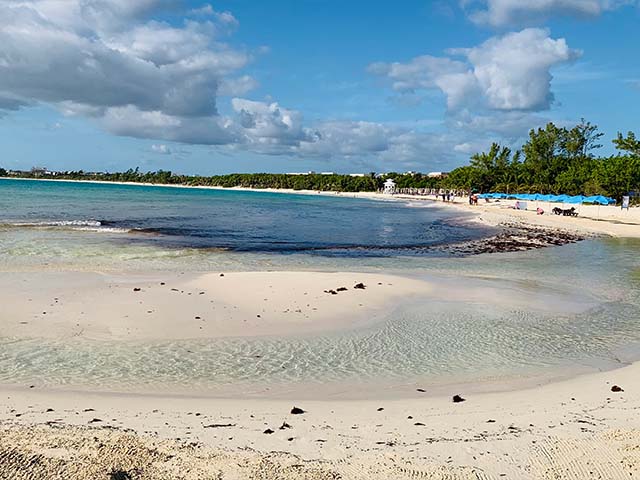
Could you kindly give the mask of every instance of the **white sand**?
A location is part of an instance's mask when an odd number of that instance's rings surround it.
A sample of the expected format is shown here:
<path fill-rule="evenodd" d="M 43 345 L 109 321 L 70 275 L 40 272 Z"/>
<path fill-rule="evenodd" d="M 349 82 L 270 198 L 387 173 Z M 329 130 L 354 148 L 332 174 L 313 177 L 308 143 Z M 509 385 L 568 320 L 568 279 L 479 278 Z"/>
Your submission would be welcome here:
<path fill-rule="evenodd" d="M 287 272 L 235 272 L 185 275 L 173 273 L 127 274 L 120 275 L 80 272 L 38 272 L 0 274 L 0 304 L 4 305 L 0 319 L 0 330 L 4 336 L 39 338 L 66 338 L 148 340 L 303 334 L 336 329 L 347 329 L 375 322 L 392 302 L 430 293 L 432 288 L 427 282 L 397 276 L 365 273 Z M 365 283 L 365 289 L 354 289 L 357 283 Z M 333 289 L 337 294 L 324 293 Z M 347 290 L 337 292 L 342 287 Z"/>
<path fill-rule="evenodd" d="M 5 454 L 6 467 L 16 464 L 24 471 L 35 451 L 52 460 L 65 459 L 70 470 L 76 460 L 86 470 L 101 464 L 103 476 L 73 476 L 64 478 L 109 478 L 104 469 L 140 467 L 149 475 L 134 478 L 279 478 L 411 479 L 420 478 L 449 479 L 640 479 L 640 364 L 610 372 L 593 374 L 558 383 L 507 393 L 461 394 L 467 401 L 454 404 L 450 397 L 431 397 L 428 393 L 415 392 L 412 399 L 352 401 L 268 400 L 253 399 L 235 400 L 175 397 L 117 395 L 2 388 L 0 412 L 0 464 Z M 110 430 L 111 426 L 117 429 L 128 428 L 143 436 L 142 445 L 172 454 L 172 458 L 156 458 L 149 464 L 139 440 Z M 22 426 L 41 425 L 49 421 L 55 428 L 31 430 Z M 96 429 L 88 431 L 56 428 L 64 424 Z M 108 452 L 112 463 L 100 464 L 100 452 Z M 297 416 L 289 413 L 294 405 L 308 412 Z M 217 476 L 200 476 L 205 468 L 213 468 Z M 618 393 L 611 392 L 612 384 L 618 384 L 626 391 Z M 204 446 L 196 449 L 184 445 L 194 441 Z M 185 476 L 176 475 L 177 461 Z M 112 451 L 126 445 L 119 457 Z M 28 455 L 16 458 L 16 450 Z M 48 465 L 40 456 L 39 465 Z M 163 477 L 158 472 L 174 472 Z M 286 422 L 291 428 L 279 429 Z M 65 469 L 54 462 L 59 472 Z"/>

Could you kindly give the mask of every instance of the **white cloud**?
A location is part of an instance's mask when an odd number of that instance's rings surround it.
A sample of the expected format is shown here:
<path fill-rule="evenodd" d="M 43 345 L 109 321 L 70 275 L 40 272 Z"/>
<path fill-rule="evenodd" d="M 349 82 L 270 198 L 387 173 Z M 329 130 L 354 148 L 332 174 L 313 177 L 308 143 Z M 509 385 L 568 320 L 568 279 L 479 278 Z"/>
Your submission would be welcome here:
<path fill-rule="evenodd" d="M 419 56 L 406 63 L 374 63 L 369 68 L 370 72 L 390 79 L 392 89 L 402 93 L 412 93 L 421 89 L 439 89 L 446 97 L 449 110 L 487 108 L 501 110 L 541 110 L 549 108 L 553 100 L 550 71 L 553 67 L 570 62 L 580 55 L 578 51 L 570 49 L 564 39 L 551 39 L 547 30 L 529 28 L 521 31 L 491 38 L 480 45 L 472 48 L 450 50 L 449 55 L 464 57 L 464 62 L 447 57 Z"/>
<path fill-rule="evenodd" d="M 0 4 L 0 98 L 13 99 L 13 103 L 48 103 L 67 113 L 112 118 L 118 115 L 109 115 L 109 109 L 131 108 L 144 112 L 159 112 L 163 115 L 188 118 L 217 115 L 216 98 L 220 82 L 249 63 L 248 55 L 232 48 L 216 39 L 216 23 L 187 21 L 182 27 L 176 27 L 157 21 L 141 21 L 140 16 L 171 2 L 167 0 L 145 0 L 134 2 L 122 0 L 48 0 L 10 1 Z M 108 22 L 108 29 L 98 14 L 118 15 L 118 22 Z M 8 103 L 0 101 L 0 108 Z"/>
<path fill-rule="evenodd" d="M 276 102 L 269 103 L 254 101 L 238 98 L 233 98 L 231 102 L 233 110 L 237 115 L 237 120 L 247 145 L 250 145 L 253 150 L 268 153 L 281 151 L 282 146 L 295 147 L 302 141 L 308 138 L 308 133 L 303 127 L 303 118 L 300 112 L 280 107 Z"/>
<path fill-rule="evenodd" d="M 152 144 L 151 147 L 151 151 L 158 154 L 165 155 L 169 155 L 173 152 L 171 150 L 167 145 L 163 144 Z"/>
<path fill-rule="evenodd" d="M 600 16 L 604 11 L 611 10 L 626 5 L 636 4 L 638 0 L 502 0 L 489 0 L 471 1 L 467 0 L 462 2 L 470 11 L 470 18 L 476 23 L 500 27 L 521 24 L 531 25 L 555 16 L 593 17 Z"/>
<path fill-rule="evenodd" d="M 211 145 L 266 154 L 326 158 L 348 158 L 352 161 L 372 160 L 391 169 L 400 165 L 443 165 L 487 141 L 487 132 L 499 131 L 514 138 L 522 133 L 526 114 L 520 110 L 546 108 L 551 100 L 548 70 L 571 59 L 573 53 L 563 40 L 552 40 L 545 31 L 531 30 L 494 38 L 475 48 L 456 51 L 446 57 L 421 56 L 407 63 L 373 64 L 370 71 L 389 80 L 396 91 L 419 96 L 432 89 L 445 93 L 450 111 L 457 113 L 447 120 L 445 133 L 427 133 L 417 126 L 350 120 L 317 120 L 306 124 L 300 111 L 284 107 L 274 100 L 256 101 L 241 97 L 258 86 L 256 79 L 242 72 L 252 56 L 220 40 L 237 22 L 233 16 L 207 7 L 191 14 L 181 25 L 163 23 L 155 13 L 161 9 L 180 8 L 180 0 L 0 0 L 0 113 L 39 104 L 50 105 L 66 115 L 86 118 L 115 135 L 154 140 L 150 151 L 160 154 L 180 153 L 163 142 Z M 219 97 L 230 97 L 231 113 L 222 115 L 217 106 Z M 485 109 L 504 112 L 482 116 Z"/>

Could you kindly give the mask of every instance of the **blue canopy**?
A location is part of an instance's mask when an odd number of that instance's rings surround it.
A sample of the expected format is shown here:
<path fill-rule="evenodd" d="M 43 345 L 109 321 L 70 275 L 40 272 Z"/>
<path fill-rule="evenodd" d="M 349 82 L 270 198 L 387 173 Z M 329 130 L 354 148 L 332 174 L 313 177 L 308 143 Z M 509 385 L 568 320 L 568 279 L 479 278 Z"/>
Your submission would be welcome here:
<path fill-rule="evenodd" d="M 583 203 L 597 204 L 602 205 L 607 205 L 615 203 L 615 199 L 607 197 L 600 195 L 595 195 L 597 196 L 593 196 L 585 197 Z"/>
<path fill-rule="evenodd" d="M 615 204 L 615 199 L 601 195 L 589 196 L 578 195 L 574 196 L 564 195 L 542 194 L 509 194 L 492 192 L 494 193 L 486 193 L 478 195 L 479 198 L 498 199 L 512 199 L 526 201 L 541 201 L 562 203 L 575 204 L 580 204 L 584 203 L 604 205 Z"/>

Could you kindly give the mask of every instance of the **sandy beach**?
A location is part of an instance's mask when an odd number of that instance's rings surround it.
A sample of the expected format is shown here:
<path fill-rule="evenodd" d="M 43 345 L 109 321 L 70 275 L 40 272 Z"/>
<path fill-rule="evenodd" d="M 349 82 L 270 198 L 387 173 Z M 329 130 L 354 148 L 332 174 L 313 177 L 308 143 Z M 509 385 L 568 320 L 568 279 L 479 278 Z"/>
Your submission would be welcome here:
<path fill-rule="evenodd" d="M 491 225 L 497 225 L 514 222 L 532 226 L 554 228 L 592 234 L 599 234 L 619 237 L 636 238 L 640 237 L 640 207 L 634 207 L 624 210 L 618 206 L 576 205 L 548 202 L 528 202 L 526 210 L 515 210 L 515 200 L 505 200 L 486 202 L 481 199 L 478 205 L 470 206 L 466 197 L 457 197 L 451 202 L 444 202 L 432 195 L 421 196 L 400 194 L 388 195 L 378 192 L 332 192 L 305 190 L 279 189 L 258 189 L 239 187 L 228 188 L 211 186 L 198 186 L 155 184 L 144 184 L 136 182 L 110 182 L 86 180 L 62 180 L 66 182 L 108 184 L 139 186 L 149 185 L 166 188 L 179 188 L 246 191 L 308 195 L 337 196 L 356 198 L 363 198 L 382 201 L 409 201 L 433 203 L 446 207 L 458 208 L 478 215 L 478 221 Z M 566 208 L 575 207 L 578 213 L 578 217 L 558 216 L 551 213 L 554 207 Z M 537 215 L 535 210 L 539 207 L 545 211 L 544 215 Z M 39 179 L 35 181 L 61 182 L 61 180 L 46 179 Z M 20 179 L 20 181 L 34 181 L 31 179 Z"/>
<path fill-rule="evenodd" d="M 565 380 L 523 377 L 492 384 L 423 385 L 412 380 L 387 388 L 371 388 L 365 384 L 268 391 L 262 387 L 229 395 L 230 389 L 217 391 L 128 388 L 5 382 L 0 385 L 0 479 L 245 479 L 415 479 L 605 479 L 640 478 L 640 394 L 637 385 L 640 363 L 629 365 L 620 360 L 617 369 L 579 375 L 577 371 Z M 432 279 L 385 273 L 295 271 L 127 272 L 64 269 L 30 270 L 0 273 L 0 327 L 5 337 L 46 342 L 169 342 L 187 340 L 203 342 L 229 338 L 302 336 L 367 328 L 377 323 L 393 306 L 418 299 L 426 305 L 432 301 L 469 302 L 481 309 L 496 303 L 515 312 L 527 308 L 549 313 L 578 313 L 589 306 L 590 298 L 575 298 L 567 305 L 539 291 L 533 304 L 527 287 L 510 289 L 467 281 L 463 289 L 455 276 Z M 528 231 L 526 242 L 504 252 L 575 242 L 586 236 L 640 237 L 639 209 L 624 211 L 610 207 L 580 207 L 579 217 L 560 217 L 509 208 L 513 202 L 492 203 L 471 207 L 462 198 L 446 207 L 475 213 L 475 220 L 491 226 L 518 226 L 507 242 Z M 433 199 L 398 195 L 391 197 L 374 194 L 341 194 L 422 205 L 434 205 Z"/>
<path fill-rule="evenodd" d="M 611 479 L 640 478 L 640 396 L 636 388 L 640 365 L 636 364 L 610 372 L 589 375 L 557 383 L 518 391 L 466 395 L 464 391 L 455 392 L 466 400 L 455 404 L 451 396 L 431 397 L 428 391 L 415 391 L 413 398 L 398 400 L 273 400 L 255 399 L 233 400 L 199 398 L 104 394 L 70 391 L 42 391 L 37 388 L 2 388 L 3 401 L 0 410 L 0 478 L 185 479 L 217 478 L 234 479 L 404 479 Z M 294 406 L 305 413 L 292 414 Z"/>
<path fill-rule="evenodd" d="M 393 302 L 420 294 L 427 295 L 433 290 L 427 282 L 391 275 L 359 273 L 297 272 L 236 272 L 199 274 L 159 273 L 118 275 L 113 273 L 67 272 L 31 273 L 0 274 L 0 297 L 5 308 L 0 325 L 4 334 L 11 336 L 66 339 L 75 337 L 94 340 L 152 340 L 231 337 L 300 334 L 352 328 L 376 322 L 378 312 Z"/>

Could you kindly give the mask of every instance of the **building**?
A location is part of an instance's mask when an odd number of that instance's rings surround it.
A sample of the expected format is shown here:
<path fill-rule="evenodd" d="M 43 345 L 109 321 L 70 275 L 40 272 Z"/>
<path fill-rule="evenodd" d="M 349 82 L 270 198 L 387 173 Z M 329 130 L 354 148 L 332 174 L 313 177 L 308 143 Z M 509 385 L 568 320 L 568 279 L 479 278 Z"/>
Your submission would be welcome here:
<path fill-rule="evenodd" d="M 384 184 L 383 193 L 386 194 L 395 194 L 396 190 L 396 185 L 395 181 L 391 179 L 387 179 Z"/>
<path fill-rule="evenodd" d="M 427 175 L 428 178 L 444 178 L 448 176 L 448 172 L 429 172 Z"/>

